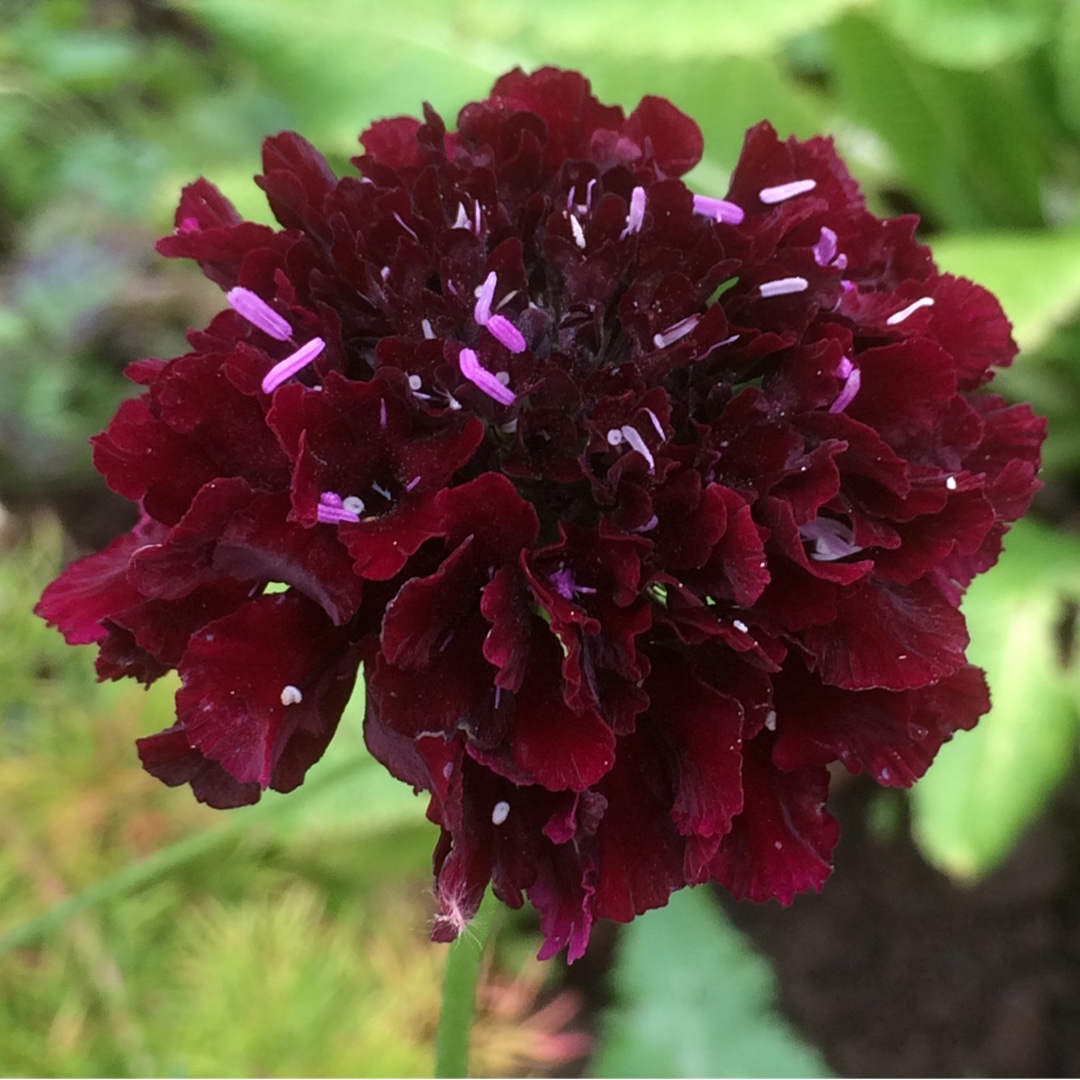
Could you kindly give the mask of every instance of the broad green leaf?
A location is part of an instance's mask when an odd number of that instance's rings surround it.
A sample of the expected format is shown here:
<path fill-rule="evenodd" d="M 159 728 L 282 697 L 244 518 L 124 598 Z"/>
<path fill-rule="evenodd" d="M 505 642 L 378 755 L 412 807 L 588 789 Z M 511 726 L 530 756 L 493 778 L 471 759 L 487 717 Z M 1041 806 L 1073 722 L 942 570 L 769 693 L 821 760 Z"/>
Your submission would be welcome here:
<path fill-rule="evenodd" d="M 1069 602 L 1080 595 L 1080 543 L 1026 521 L 1011 530 L 999 567 L 973 584 L 963 604 L 971 633 L 970 660 L 986 670 L 992 694 L 992 709 L 972 732 L 962 732 L 942 748 L 933 766 L 912 792 L 913 828 L 917 842 L 929 860 L 957 878 L 972 880 L 984 875 L 1007 856 L 1024 829 L 1035 819 L 1072 764 L 1077 742 L 1077 679 L 1060 655 L 1055 633 Z"/>
<path fill-rule="evenodd" d="M 1020 72 L 1005 70 L 987 74 L 946 70 L 919 60 L 871 19 L 850 14 L 837 22 L 828 33 L 834 85 L 841 107 L 851 119 L 870 128 L 883 138 L 893 153 L 905 188 L 942 224 L 961 229 L 985 228 L 992 225 L 1035 226 L 1042 223 L 1041 183 L 1048 166 L 1043 116 L 1034 101 L 1037 95 Z"/>
<path fill-rule="evenodd" d="M 617 1003 L 608 1012 L 593 1070 L 598 1077 L 652 1076 L 659 1077 L 818 1077 L 831 1075 L 824 1064 L 772 1010 L 773 977 L 767 964 L 730 924 L 705 888 L 674 893 L 667 907 L 636 918 L 623 932 L 612 976 Z"/>
<path fill-rule="evenodd" d="M 1058 9 L 1057 0 L 878 0 L 878 9 L 885 24 L 918 57 L 944 66 L 961 69 L 983 69 L 1027 53 L 1050 39 Z"/>
<path fill-rule="evenodd" d="M 1035 350 L 1044 344 L 1052 333 L 1073 319 L 1080 310 L 1080 233 L 1017 232 L 944 236 L 934 242 L 934 256 L 942 269 L 977 281 L 995 293 L 1013 324 L 1015 338 L 1022 351 Z"/>

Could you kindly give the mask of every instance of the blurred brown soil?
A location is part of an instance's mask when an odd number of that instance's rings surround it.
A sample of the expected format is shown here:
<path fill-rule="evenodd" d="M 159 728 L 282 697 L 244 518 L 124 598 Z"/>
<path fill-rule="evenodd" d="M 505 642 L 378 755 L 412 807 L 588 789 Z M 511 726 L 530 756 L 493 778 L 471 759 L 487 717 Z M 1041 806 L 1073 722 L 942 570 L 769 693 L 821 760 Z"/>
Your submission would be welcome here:
<path fill-rule="evenodd" d="M 732 918 L 776 964 L 781 1009 L 841 1077 L 1074 1077 L 1080 1075 L 1080 786 L 1075 769 L 1071 780 L 1001 868 L 976 887 L 959 887 L 927 865 L 914 847 L 906 821 L 896 821 L 892 829 L 871 828 L 870 800 L 881 797 L 873 783 L 851 782 L 830 803 L 843 824 L 834 873 L 820 894 L 799 897 L 790 908 L 727 902 Z M 904 803 L 893 804 L 902 817 Z"/>

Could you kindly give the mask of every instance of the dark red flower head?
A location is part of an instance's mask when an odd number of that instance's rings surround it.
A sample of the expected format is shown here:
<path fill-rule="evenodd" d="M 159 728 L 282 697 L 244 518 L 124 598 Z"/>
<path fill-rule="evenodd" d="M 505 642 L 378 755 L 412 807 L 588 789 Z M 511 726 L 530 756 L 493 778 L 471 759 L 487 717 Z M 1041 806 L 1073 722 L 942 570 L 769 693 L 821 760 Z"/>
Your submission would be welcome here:
<path fill-rule="evenodd" d="M 289 791 L 326 749 L 363 662 L 367 745 L 395 776 L 430 794 L 429 817 L 438 824 L 436 940 L 453 939 L 472 916 L 489 881 L 504 902 L 539 908 L 548 955 L 581 956 L 595 918 L 629 920 L 683 886 L 718 879 L 738 897 L 787 901 L 826 878 L 838 827 L 825 808 L 831 761 L 892 786 L 910 786 L 957 728 L 970 728 L 989 705 L 982 673 L 966 663 L 962 591 L 997 559 L 1006 525 L 1024 512 L 1035 488 L 1043 421 L 979 388 L 1016 352 L 998 302 L 974 283 L 938 273 L 910 218 L 874 218 L 828 139 L 781 142 L 766 122 L 750 130 L 726 200 L 697 195 L 679 179 L 701 156 L 699 128 L 662 98 L 645 98 L 632 114 L 598 104 L 580 74 L 548 69 L 507 74 L 447 132 L 438 114 L 381 121 L 364 134 L 358 175 L 337 179 L 317 151 L 293 133 L 267 140 L 261 184 L 282 229 L 247 223 L 206 180 L 187 187 L 162 255 L 196 259 L 229 303 L 179 359 L 136 363 L 129 373 L 144 389 L 95 440 L 95 462 L 112 488 L 143 507 L 137 530 L 71 567 L 46 592 L 38 610 L 74 643 L 97 642 L 102 679 L 180 672 L 176 725 L 138 743 L 147 770 L 218 808 L 254 802 L 266 786 Z"/>

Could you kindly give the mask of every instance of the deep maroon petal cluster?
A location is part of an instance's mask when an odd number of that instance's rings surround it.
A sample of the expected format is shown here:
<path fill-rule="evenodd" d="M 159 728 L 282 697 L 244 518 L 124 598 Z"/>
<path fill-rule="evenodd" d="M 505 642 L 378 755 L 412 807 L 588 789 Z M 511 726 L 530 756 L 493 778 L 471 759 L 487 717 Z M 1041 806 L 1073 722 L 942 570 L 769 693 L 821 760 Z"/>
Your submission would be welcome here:
<path fill-rule="evenodd" d="M 293 133 L 267 140 L 260 183 L 282 229 L 247 223 L 209 182 L 187 187 L 163 255 L 195 259 L 229 304 L 177 359 L 136 363 L 129 373 L 144 389 L 95 440 L 95 462 L 113 489 L 142 506 L 141 524 L 106 550 L 74 564 L 46 591 L 39 610 L 75 643 L 98 643 L 101 678 L 181 676 L 175 726 L 138 743 L 147 770 L 218 808 L 254 802 L 264 788 L 293 789 L 327 746 L 363 663 L 367 745 L 394 775 L 430 795 L 429 817 L 442 829 L 434 857 L 440 941 L 460 933 L 490 882 L 504 902 L 538 908 L 546 940 L 542 955 L 581 956 L 595 918 L 629 920 L 683 886 L 717 879 L 739 897 L 787 901 L 826 878 L 838 827 L 825 808 L 831 762 L 897 787 L 911 785 L 957 728 L 970 728 L 989 705 L 982 673 L 968 664 L 960 595 L 998 556 L 1006 524 L 1024 513 L 1035 488 L 1043 421 L 979 388 L 1016 352 L 998 302 L 972 282 L 938 273 L 910 218 L 875 218 L 828 139 L 780 141 L 766 122 L 750 130 L 725 200 L 696 195 L 680 178 L 702 155 L 699 128 L 662 98 L 645 98 L 631 115 L 597 102 L 580 74 L 512 71 L 448 133 L 438 115 L 381 121 L 363 135 L 357 175 L 337 179 L 318 152 Z"/>

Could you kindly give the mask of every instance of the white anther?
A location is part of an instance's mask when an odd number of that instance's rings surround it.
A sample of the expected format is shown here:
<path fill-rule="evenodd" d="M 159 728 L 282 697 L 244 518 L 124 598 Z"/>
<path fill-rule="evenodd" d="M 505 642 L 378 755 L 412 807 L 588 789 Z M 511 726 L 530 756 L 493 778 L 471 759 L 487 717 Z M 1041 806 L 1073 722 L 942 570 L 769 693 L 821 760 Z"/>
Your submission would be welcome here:
<path fill-rule="evenodd" d="M 951 491 L 955 491 L 958 485 L 955 476 L 950 476 L 946 479 L 945 484 L 946 488 Z"/>
<path fill-rule="evenodd" d="M 586 240 L 583 228 L 576 216 L 570 215 L 569 219 L 575 243 L 579 249 L 584 250 L 586 246 Z"/>
<path fill-rule="evenodd" d="M 493 806 L 491 819 L 493 824 L 497 826 L 501 825 L 507 820 L 510 810 L 510 804 L 506 801 L 501 800 Z"/>
<path fill-rule="evenodd" d="M 421 327 L 425 339 L 433 339 L 435 336 L 433 329 L 430 322 L 426 317 L 421 320 Z"/>
<path fill-rule="evenodd" d="M 922 297 L 895 313 L 886 320 L 886 325 L 891 326 L 897 325 L 907 319 L 912 313 L 920 308 L 934 305 L 934 299 L 930 297 Z"/>
<path fill-rule="evenodd" d="M 774 709 L 770 709 L 767 713 L 764 722 L 765 728 L 771 731 L 775 731 L 777 724 L 777 714 Z"/>
<path fill-rule="evenodd" d="M 504 370 L 502 370 L 495 373 L 495 378 L 505 386 L 508 386 L 510 381 L 510 373 Z"/>
<path fill-rule="evenodd" d="M 736 629 L 743 633 L 748 633 L 748 626 L 742 620 L 735 619 L 732 624 L 734 627 Z"/>
<path fill-rule="evenodd" d="M 280 697 L 281 704 L 286 707 L 292 705 L 301 703 L 303 699 L 303 695 L 300 689 L 294 685 L 290 684 L 284 687 L 281 692 Z"/>
<path fill-rule="evenodd" d="M 357 496 L 350 496 L 342 500 L 342 508 L 354 514 L 358 515 L 362 514 L 365 508 L 365 504 L 361 498 Z"/>
<path fill-rule="evenodd" d="M 809 285 L 807 279 L 799 276 L 793 276 L 764 283 L 758 287 L 761 298 L 769 298 L 784 295 L 798 293 L 807 290 Z"/>
<path fill-rule="evenodd" d="M 816 181 L 812 179 L 803 179 L 780 185 L 764 188 L 759 191 L 759 199 L 766 204 L 775 204 L 812 190 L 816 187 Z"/>
<path fill-rule="evenodd" d="M 422 380 L 420 376 L 413 374 L 408 376 L 408 384 L 413 391 L 419 390 L 422 385 Z"/>
<path fill-rule="evenodd" d="M 612 428 L 607 433 L 607 442 L 612 446 L 617 446 L 622 444 L 623 440 L 622 432 L 618 429 Z"/>
<path fill-rule="evenodd" d="M 463 203 L 458 202 L 457 215 L 451 228 L 469 228 L 470 222 Z"/>

